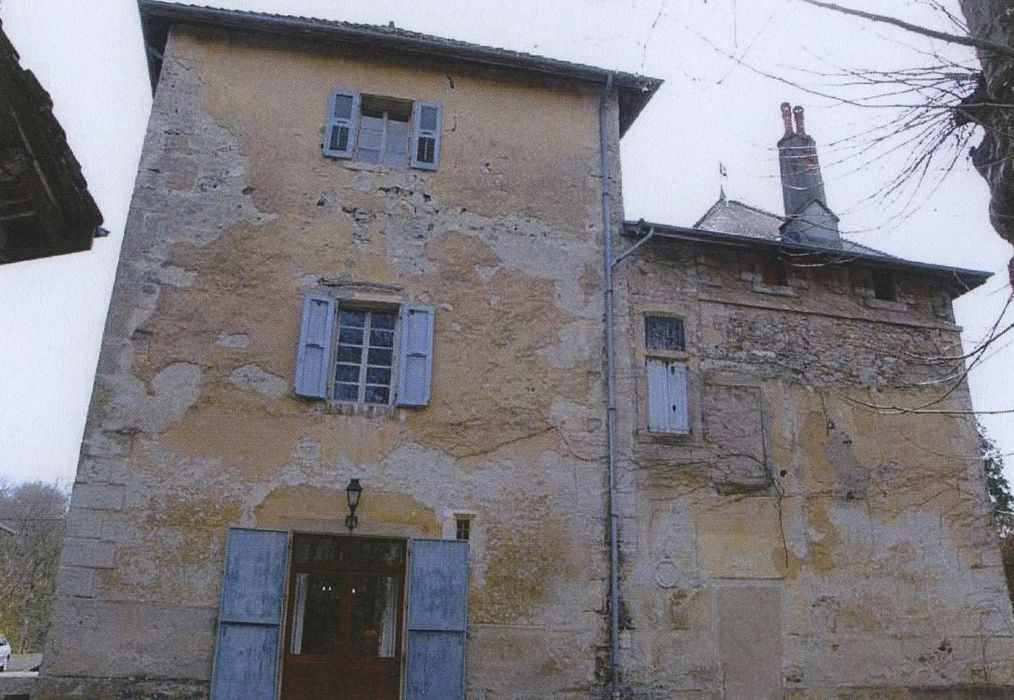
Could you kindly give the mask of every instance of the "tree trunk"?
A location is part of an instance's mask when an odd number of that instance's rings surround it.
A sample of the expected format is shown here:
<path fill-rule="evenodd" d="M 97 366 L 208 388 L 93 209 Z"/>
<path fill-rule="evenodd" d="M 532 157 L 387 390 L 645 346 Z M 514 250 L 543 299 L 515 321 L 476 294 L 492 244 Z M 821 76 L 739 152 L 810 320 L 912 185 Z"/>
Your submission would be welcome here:
<path fill-rule="evenodd" d="M 991 194 L 990 215 L 992 225 L 1001 237 L 1014 245 L 1014 124 L 1014 60 L 989 50 L 977 49 L 984 79 L 980 89 L 966 101 L 966 106 L 959 117 L 976 122 L 984 128 L 984 136 L 981 144 L 971 150 L 971 156 L 975 167 L 987 182 Z M 960 0 L 960 6 L 968 24 L 969 36 L 1014 48 L 1014 0 Z M 1014 258 L 1008 266 L 1010 278 L 1014 283 Z"/>

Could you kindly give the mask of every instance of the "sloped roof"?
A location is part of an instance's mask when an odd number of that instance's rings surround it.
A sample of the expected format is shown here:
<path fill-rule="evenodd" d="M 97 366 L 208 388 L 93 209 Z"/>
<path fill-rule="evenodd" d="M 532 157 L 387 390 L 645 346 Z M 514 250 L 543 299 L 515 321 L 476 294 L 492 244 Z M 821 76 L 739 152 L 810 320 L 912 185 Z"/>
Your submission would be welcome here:
<path fill-rule="evenodd" d="M 786 218 L 735 200 L 720 199 L 691 227 L 700 230 L 775 241 L 781 241 L 781 226 L 786 222 Z M 842 238 L 842 252 L 862 255 L 866 257 L 881 257 L 888 261 L 901 259 L 870 247 Z"/>
<path fill-rule="evenodd" d="M 506 68 L 516 72 L 542 74 L 603 86 L 609 75 L 619 93 L 620 135 L 626 131 L 663 82 L 659 79 L 554 59 L 516 51 L 479 45 L 457 40 L 424 34 L 390 26 L 369 25 L 313 18 L 181 4 L 156 0 L 138 0 L 152 80 L 152 88 L 156 86 L 169 27 L 176 23 L 202 25 L 282 36 L 305 41 L 379 50 L 418 56 L 425 55 L 462 64 L 491 68 Z"/>
<path fill-rule="evenodd" d="M 782 250 L 798 255 L 805 255 L 833 264 L 848 264 L 859 261 L 875 267 L 906 270 L 931 275 L 945 282 L 956 297 L 983 284 L 992 273 L 908 260 L 896 257 L 875 249 L 843 238 L 841 248 L 826 248 L 812 243 L 783 240 L 779 227 L 785 222 L 785 218 L 741 202 L 721 198 L 691 227 L 628 220 L 622 229 L 625 235 L 643 242 L 649 234 L 660 240 L 665 239 L 739 247 L 752 247 L 771 250 Z"/>
<path fill-rule="evenodd" d="M 53 104 L 50 96 L 32 72 L 21 67 L 19 55 L 4 32 L 0 21 L 0 262 L 12 262 L 90 249 L 94 237 L 106 233 L 98 228 L 102 221 L 102 215 L 89 191 L 80 164 L 67 143 L 66 134 L 53 113 Z"/>

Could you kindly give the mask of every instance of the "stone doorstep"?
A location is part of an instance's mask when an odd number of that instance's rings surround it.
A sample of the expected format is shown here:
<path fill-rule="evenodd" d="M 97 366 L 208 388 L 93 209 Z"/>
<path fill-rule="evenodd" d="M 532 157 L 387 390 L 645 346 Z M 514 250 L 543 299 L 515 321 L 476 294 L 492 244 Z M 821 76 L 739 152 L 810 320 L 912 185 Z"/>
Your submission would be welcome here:
<path fill-rule="evenodd" d="M 0 700 L 9 696 L 17 696 L 32 695 L 37 687 L 38 681 L 38 672 L 30 671 L 16 671 L 12 672 L 0 672 Z"/>

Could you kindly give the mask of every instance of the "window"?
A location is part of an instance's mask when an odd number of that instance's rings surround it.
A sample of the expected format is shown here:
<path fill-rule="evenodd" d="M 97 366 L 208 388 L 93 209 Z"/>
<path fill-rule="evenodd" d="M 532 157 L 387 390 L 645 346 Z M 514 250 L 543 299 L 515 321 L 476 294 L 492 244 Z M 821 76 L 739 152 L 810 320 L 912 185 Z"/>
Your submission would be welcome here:
<path fill-rule="evenodd" d="M 647 427 L 650 432 L 681 434 L 689 434 L 689 419 L 687 393 L 687 370 L 684 326 L 681 319 L 661 316 L 646 316 L 645 321 L 646 367 L 647 389 Z"/>
<path fill-rule="evenodd" d="M 338 346 L 335 381 L 333 395 L 336 400 L 372 404 L 388 404 L 390 400 L 396 318 L 396 314 L 392 312 L 372 311 L 340 310 L 338 324 Z"/>
<path fill-rule="evenodd" d="M 354 158 L 360 162 L 435 170 L 439 164 L 441 107 L 438 103 L 424 102 L 375 95 L 361 94 L 338 88 L 333 91 L 329 101 L 323 147 L 324 154 L 336 158 Z"/>
<path fill-rule="evenodd" d="M 875 299 L 886 301 L 897 301 L 897 290 L 895 280 L 893 274 L 889 271 L 872 271 L 872 282 Z"/>
<path fill-rule="evenodd" d="M 761 283 L 765 286 L 772 287 L 783 287 L 788 285 L 788 272 L 784 262 L 774 257 L 763 257 L 760 262 L 759 266 L 760 270 Z"/>
<path fill-rule="evenodd" d="M 455 538 L 458 540 L 464 540 L 466 541 L 470 539 L 471 527 L 471 518 L 466 516 L 458 516 L 456 519 L 456 529 Z"/>
<path fill-rule="evenodd" d="M 313 291 L 304 300 L 294 382 L 296 393 L 302 397 L 371 405 L 423 406 L 428 405 L 430 394 L 433 318 L 433 307 L 407 304 L 397 308 L 366 308 L 340 306 L 337 300 L 325 292 Z"/>
<path fill-rule="evenodd" d="M 646 348 L 649 350 L 684 351 L 685 347 L 684 329 L 682 320 L 674 317 L 648 316 L 645 320 L 645 328 Z"/>

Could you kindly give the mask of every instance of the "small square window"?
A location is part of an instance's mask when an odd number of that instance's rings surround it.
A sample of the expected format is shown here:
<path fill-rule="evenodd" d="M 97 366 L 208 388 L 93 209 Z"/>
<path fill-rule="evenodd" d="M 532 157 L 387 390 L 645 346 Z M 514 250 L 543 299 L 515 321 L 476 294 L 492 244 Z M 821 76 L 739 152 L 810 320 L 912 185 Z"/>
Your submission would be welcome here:
<path fill-rule="evenodd" d="M 671 317 L 647 316 L 645 320 L 645 342 L 647 350 L 685 351 L 685 337 L 683 323 L 681 319 Z"/>
<path fill-rule="evenodd" d="M 888 271 L 874 271 L 872 274 L 872 280 L 874 295 L 875 299 L 886 301 L 897 301 L 897 290 L 894 275 Z"/>

